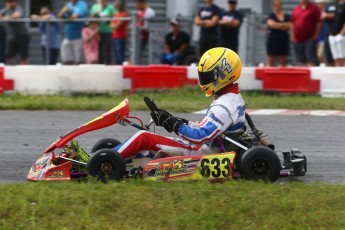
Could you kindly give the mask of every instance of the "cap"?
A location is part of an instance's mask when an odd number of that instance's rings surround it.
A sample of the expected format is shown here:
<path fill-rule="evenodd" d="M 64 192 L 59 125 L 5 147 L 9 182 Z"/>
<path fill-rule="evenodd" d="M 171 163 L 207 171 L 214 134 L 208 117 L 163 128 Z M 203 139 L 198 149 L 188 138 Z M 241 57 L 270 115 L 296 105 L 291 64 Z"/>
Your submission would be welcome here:
<path fill-rule="evenodd" d="M 170 21 L 170 24 L 173 25 L 180 25 L 180 20 L 176 18 L 172 18 Z"/>
<path fill-rule="evenodd" d="M 228 0 L 228 3 L 231 4 L 232 3 L 233 4 L 237 4 L 237 0 Z"/>

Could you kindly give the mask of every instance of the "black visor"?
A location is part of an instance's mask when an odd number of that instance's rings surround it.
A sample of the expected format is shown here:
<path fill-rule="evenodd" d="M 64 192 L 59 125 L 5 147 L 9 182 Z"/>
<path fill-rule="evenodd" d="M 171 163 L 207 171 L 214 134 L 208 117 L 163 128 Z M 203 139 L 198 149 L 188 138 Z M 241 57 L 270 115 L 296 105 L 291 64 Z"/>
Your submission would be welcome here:
<path fill-rule="evenodd" d="M 211 83 L 215 80 L 214 76 L 213 71 L 203 72 L 198 71 L 199 77 L 199 81 L 200 85 L 207 85 Z"/>
<path fill-rule="evenodd" d="M 220 77 L 222 79 L 224 79 L 226 77 L 223 71 L 218 66 L 211 71 L 203 72 L 198 71 L 199 75 L 199 79 L 200 85 L 207 85 L 215 81 Z"/>

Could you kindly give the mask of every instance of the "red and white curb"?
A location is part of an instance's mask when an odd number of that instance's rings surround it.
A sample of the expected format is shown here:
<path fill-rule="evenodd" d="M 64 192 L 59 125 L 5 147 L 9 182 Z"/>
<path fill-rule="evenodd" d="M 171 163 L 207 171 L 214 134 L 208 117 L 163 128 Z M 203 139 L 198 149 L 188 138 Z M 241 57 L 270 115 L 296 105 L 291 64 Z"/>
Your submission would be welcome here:
<path fill-rule="evenodd" d="M 296 116 L 301 115 L 320 116 L 345 116 L 345 111 L 335 110 L 298 110 L 278 109 L 246 109 L 246 112 L 250 115 L 289 115 Z M 205 114 L 207 110 L 206 109 L 199 111 L 193 113 L 195 114 Z"/>

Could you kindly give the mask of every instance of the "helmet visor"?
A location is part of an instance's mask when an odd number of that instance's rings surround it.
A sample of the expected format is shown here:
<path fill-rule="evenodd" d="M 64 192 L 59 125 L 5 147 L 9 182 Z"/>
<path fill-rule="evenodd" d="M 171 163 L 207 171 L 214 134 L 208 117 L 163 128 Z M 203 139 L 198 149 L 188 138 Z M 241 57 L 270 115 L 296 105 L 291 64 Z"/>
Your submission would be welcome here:
<path fill-rule="evenodd" d="M 213 82 L 214 80 L 215 82 L 215 76 L 213 72 L 213 71 L 202 72 L 198 71 L 199 77 L 199 81 L 200 85 L 207 85 Z"/>

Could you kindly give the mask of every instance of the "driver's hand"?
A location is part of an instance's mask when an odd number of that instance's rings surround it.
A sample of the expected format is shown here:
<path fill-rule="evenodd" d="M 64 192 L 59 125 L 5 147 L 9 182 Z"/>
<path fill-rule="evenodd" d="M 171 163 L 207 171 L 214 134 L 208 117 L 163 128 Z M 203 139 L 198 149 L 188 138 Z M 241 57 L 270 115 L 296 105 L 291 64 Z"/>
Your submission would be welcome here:
<path fill-rule="evenodd" d="M 163 122 L 165 121 L 164 118 L 169 118 L 166 116 L 174 117 L 174 116 L 165 110 L 161 109 L 160 109 L 157 111 L 151 112 L 151 116 L 157 126 L 162 126 Z M 183 118 L 176 118 L 182 121 L 183 123 L 188 125 L 189 121 L 187 119 Z M 161 115 L 164 114 L 163 116 Z"/>
<path fill-rule="evenodd" d="M 152 111 L 150 115 L 151 115 L 152 118 L 157 126 L 162 126 L 163 123 L 168 119 L 172 117 L 172 115 L 168 112 L 162 109 L 160 109 L 156 111 Z"/>

